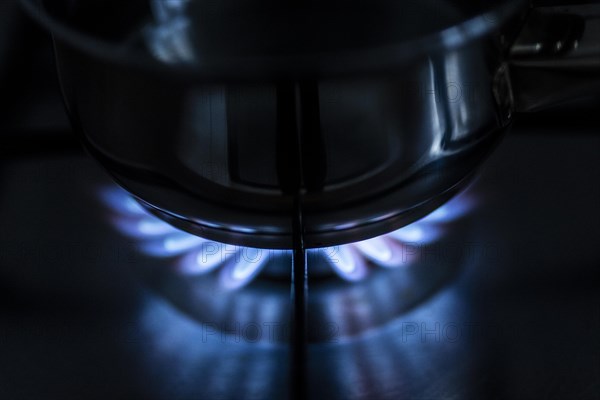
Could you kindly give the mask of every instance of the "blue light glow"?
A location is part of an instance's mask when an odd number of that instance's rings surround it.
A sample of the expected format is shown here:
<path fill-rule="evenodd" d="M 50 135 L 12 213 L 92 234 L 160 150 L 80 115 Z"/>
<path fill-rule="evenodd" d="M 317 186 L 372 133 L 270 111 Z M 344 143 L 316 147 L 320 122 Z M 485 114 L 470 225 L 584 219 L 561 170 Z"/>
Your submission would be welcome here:
<path fill-rule="evenodd" d="M 194 276 L 207 274 L 218 268 L 221 264 L 222 260 L 220 256 L 209 255 L 203 254 L 201 250 L 197 250 L 186 254 L 178 260 L 175 267 L 178 272 L 187 276 Z"/>
<path fill-rule="evenodd" d="M 424 245 L 434 242 L 441 237 L 441 229 L 436 226 L 430 226 L 424 222 L 418 223 L 405 227 L 393 232 L 387 235 L 401 242 L 406 243 Z"/>
<path fill-rule="evenodd" d="M 107 206 L 113 211 L 119 214 L 127 216 L 129 215 L 134 216 L 141 216 L 146 215 L 146 211 L 134 199 L 125 192 L 117 188 L 113 188 L 101 191 L 101 196 L 106 206 Z"/>
<path fill-rule="evenodd" d="M 186 251 L 197 247 L 201 245 L 207 241 L 196 236 L 190 235 L 182 232 L 166 237 L 163 242 L 165 250 L 173 254 L 179 254 Z"/>
<path fill-rule="evenodd" d="M 165 236 L 149 236 L 145 238 L 139 238 L 142 240 L 141 249 L 145 254 L 157 257 L 166 257 L 166 258 L 178 256 L 186 253 L 201 245 L 205 240 L 201 238 L 190 235 L 183 232 L 175 231 L 174 233 L 170 233 Z"/>
<path fill-rule="evenodd" d="M 342 278 L 349 281 L 358 281 L 367 276 L 368 270 L 364 258 L 362 258 L 352 246 L 341 246 L 330 252 L 326 252 L 327 260 L 336 274 Z"/>
<path fill-rule="evenodd" d="M 175 231 L 175 229 L 170 225 L 160 220 L 148 218 L 144 218 L 138 222 L 137 226 L 137 230 L 141 233 L 148 236 L 163 235 Z"/>
<path fill-rule="evenodd" d="M 114 187 L 102 191 L 102 198 L 113 213 L 112 223 L 124 235 L 140 240 L 142 252 L 153 257 L 176 258 L 175 269 L 179 273 L 192 276 L 207 274 L 220 269 L 220 281 L 224 287 L 233 290 L 244 286 L 252 281 L 261 271 L 268 261 L 273 251 L 228 245 L 204 239 L 179 230 L 153 216 L 144 210 L 131 196 L 121 189 Z M 386 268 L 395 268 L 413 264 L 417 258 L 407 246 L 426 245 L 441 239 L 445 225 L 464 216 L 475 206 L 474 199 L 462 194 L 419 221 L 385 235 L 355 243 L 324 249 L 314 250 L 318 257 L 325 260 L 335 274 L 347 281 L 358 281 L 366 278 L 372 265 Z M 289 252 L 285 252 L 287 257 L 291 257 Z"/>
<path fill-rule="evenodd" d="M 386 241 L 384 237 L 377 237 L 375 238 L 356 243 L 355 242 L 355 246 L 362 252 L 364 256 L 376 262 L 384 263 L 389 262 L 392 258 L 393 254 L 390 245 Z"/>
<path fill-rule="evenodd" d="M 229 289 L 236 289 L 244 286 L 253 280 L 259 273 L 267 261 L 267 257 L 262 257 L 256 260 L 250 260 L 242 258 L 241 260 L 226 265 L 221 272 L 221 282 L 223 286 Z"/>
<path fill-rule="evenodd" d="M 434 211 L 419 221 L 418 223 L 448 223 L 459 219 L 467 215 L 475 206 L 475 200 L 467 195 L 463 194 L 447 203 Z"/>

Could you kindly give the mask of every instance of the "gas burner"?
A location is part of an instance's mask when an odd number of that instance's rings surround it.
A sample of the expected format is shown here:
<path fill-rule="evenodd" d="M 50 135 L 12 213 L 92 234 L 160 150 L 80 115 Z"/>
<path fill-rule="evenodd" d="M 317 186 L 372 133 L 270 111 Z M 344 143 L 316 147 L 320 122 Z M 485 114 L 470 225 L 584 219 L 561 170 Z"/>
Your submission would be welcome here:
<path fill-rule="evenodd" d="M 133 245 L 139 250 L 130 266 L 147 286 L 211 332 L 220 332 L 225 341 L 259 343 L 278 346 L 289 339 L 289 318 L 290 314 L 289 291 L 292 256 L 290 251 L 260 249 L 235 246 L 211 241 L 182 232 L 146 212 L 131 196 L 121 189 L 111 185 L 101 190 L 112 223 L 125 237 L 133 239 Z M 467 246 L 460 239 L 468 226 L 461 218 L 473 210 L 476 200 L 472 193 L 465 192 L 418 222 L 380 237 L 335 247 L 308 250 L 310 293 L 307 311 L 309 331 L 308 340 L 312 343 L 351 341 L 370 331 L 384 327 L 437 292 L 454 277 L 469 255 Z"/>
<path fill-rule="evenodd" d="M 102 197 L 105 203 L 112 211 L 111 219 L 115 227 L 124 235 L 138 241 L 139 249 L 147 256 L 173 259 L 174 271 L 185 276 L 204 275 L 218 271 L 219 281 L 224 288 L 231 290 L 238 289 L 250 283 L 262 272 L 267 276 L 285 278 L 288 268 L 274 268 L 272 264 L 291 266 L 291 252 L 235 246 L 204 239 L 179 230 L 147 212 L 136 200 L 123 190 L 117 187 L 107 187 L 102 190 Z M 436 242 L 443 234 L 445 225 L 467 214 L 474 205 L 473 198 L 464 194 L 447 203 L 421 220 L 388 234 L 359 242 L 339 246 L 309 250 L 309 259 L 314 261 L 309 268 L 309 275 L 318 276 L 336 275 L 346 281 L 353 282 L 364 280 L 372 271 L 373 267 L 388 269 L 401 268 L 413 264 L 419 255 L 415 248 Z M 328 267 L 324 272 L 323 263 Z M 264 268 L 270 264 L 272 268 Z"/>

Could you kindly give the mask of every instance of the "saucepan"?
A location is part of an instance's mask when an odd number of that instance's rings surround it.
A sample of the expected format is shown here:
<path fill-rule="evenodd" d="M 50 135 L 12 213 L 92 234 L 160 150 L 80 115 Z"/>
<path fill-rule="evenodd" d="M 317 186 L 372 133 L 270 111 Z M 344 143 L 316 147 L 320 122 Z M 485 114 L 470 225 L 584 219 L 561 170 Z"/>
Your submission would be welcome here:
<path fill-rule="evenodd" d="M 272 0 L 20 0 L 26 11 L 53 34 L 58 71 L 69 117 L 89 152 L 148 210 L 177 227 L 212 240 L 262 248 L 291 248 L 299 230 L 308 249 L 362 240 L 392 231 L 423 217 L 466 187 L 519 112 L 533 112 L 577 97 L 600 93 L 600 6 L 593 4 L 535 7 L 527 1 L 469 0 L 276 1 Z"/>

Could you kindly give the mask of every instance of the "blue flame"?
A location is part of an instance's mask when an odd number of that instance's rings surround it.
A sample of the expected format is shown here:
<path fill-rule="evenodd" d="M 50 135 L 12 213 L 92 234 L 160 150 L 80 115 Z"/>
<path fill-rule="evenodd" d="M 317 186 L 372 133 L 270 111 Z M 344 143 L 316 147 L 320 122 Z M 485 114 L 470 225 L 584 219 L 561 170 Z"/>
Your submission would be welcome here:
<path fill-rule="evenodd" d="M 229 264 L 224 267 L 220 276 L 221 282 L 225 288 L 232 289 L 236 289 L 245 285 L 254 279 L 258 275 L 265 264 L 267 259 L 266 257 L 262 257 L 254 261 L 243 259 L 241 261 Z"/>
<path fill-rule="evenodd" d="M 387 235 L 401 242 L 408 243 L 417 243 L 422 245 L 431 243 L 437 240 L 441 236 L 441 232 L 439 228 L 425 225 L 425 223 L 416 223 L 393 232 Z"/>
<path fill-rule="evenodd" d="M 212 273 L 218 270 L 220 281 L 224 287 L 233 290 L 244 286 L 253 280 L 261 271 L 274 251 L 229 245 L 207 240 L 181 231 L 146 212 L 129 194 L 117 187 L 102 190 L 102 200 L 113 212 L 112 223 L 124 235 L 141 241 L 140 249 L 147 255 L 166 258 L 177 258 L 175 268 L 179 273 L 192 276 Z M 432 243 L 440 239 L 444 230 L 444 225 L 463 217 L 475 206 L 472 198 L 464 194 L 454 199 L 419 221 L 385 235 L 355 243 L 324 249 L 315 250 L 321 258 L 325 260 L 335 274 L 347 281 L 360 281 L 368 275 L 371 265 L 387 268 L 395 268 L 412 264 L 415 259 L 406 249 L 407 245 L 424 245 Z M 289 252 L 283 252 L 289 257 Z"/>
<path fill-rule="evenodd" d="M 356 280 L 356 266 L 363 265 L 365 260 L 383 268 L 396 268 L 414 263 L 416 256 L 414 252 L 406 249 L 407 245 L 413 246 L 424 246 L 435 242 L 443 236 L 445 225 L 455 221 L 467 215 L 475 206 L 475 200 L 470 196 L 463 193 L 420 220 L 412 224 L 382 236 L 359 242 L 341 246 L 336 254 L 327 253 L 326 258 L 335 273 L 344 279 L 351 281 Z M 342 253 L 346 258 L 339 257 Z"/>
<path fill-rule="evenodd" d="M 352 246 L 340 246 L 332 252 L 327 252 L 326 255 L 328 261 L 335 273 L 344 279 L 350 281 L 359 281 L 368 275 L 368 269 L 365 261 Z"/>

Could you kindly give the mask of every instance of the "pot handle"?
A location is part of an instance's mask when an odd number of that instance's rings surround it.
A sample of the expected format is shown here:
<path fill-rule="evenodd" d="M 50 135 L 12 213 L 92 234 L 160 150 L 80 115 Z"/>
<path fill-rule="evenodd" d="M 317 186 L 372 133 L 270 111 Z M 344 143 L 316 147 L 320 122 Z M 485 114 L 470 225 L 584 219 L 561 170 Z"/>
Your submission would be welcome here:
<path fill-rule="evenodd" d="M 509 71 L 514 101 L 515 112 L 532 112 L 584 97 L 600 94 L 600 3 L 558 7 L 535 7 L 530 10 L 524 26 L 510 50 L 509 63 Z"/>

